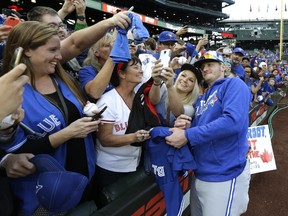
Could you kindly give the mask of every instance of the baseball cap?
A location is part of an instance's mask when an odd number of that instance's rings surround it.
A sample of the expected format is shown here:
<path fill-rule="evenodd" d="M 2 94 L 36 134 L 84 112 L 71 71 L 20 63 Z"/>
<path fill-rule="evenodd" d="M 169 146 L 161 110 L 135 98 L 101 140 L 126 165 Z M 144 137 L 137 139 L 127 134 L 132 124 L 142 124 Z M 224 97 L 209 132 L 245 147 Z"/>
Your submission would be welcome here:
<path fill-rule="evenodd" d="M 247 59 L 249 62 L 250 60 L 249 56 L 246 55 L 242 57 L 242 60 Z"/>
<path fill-rule="evenodd" d="M 73 208 L 78 204 L 81 199 L 83 193 L 88 183 L 88 178 L 81 174 L 74 172 L 66 171 L 62 165 L 55 159 L 51 156 L 47 154 L 39 154 L 29 160 L 36 166 L 39 176 L 37 180 L 36 191 L 36 196 L 41 206 L 42 206 L 51 213 L 60 213 L 65 212 Z"/>
<path fill-rule="evenodd" d="M 199 60 L 194 63 L 194 66 L 198 68 L 201 68 L 202 64 L 206 62 L 215 62 L 224 63 L 224 61 L 223 57 L 219 52 L 213 51 L 208 51 L 204 53 Z"/>
<path fill-rule="evenodd" d="M 160 42 L 168 42 L 173 41 L 171 42 L 176 42 L 178 41 L 176 37 L 176 34 L 172 33 L 174 32 L 168 31 L 164 31 L 160 33 L 158 40 Z"/>
<path fill-rule="evenodd" d="M 186 63 L 182 65 L 181 70 L 181 71 L 188 70 L 192 71 L 195 75 L 198 82 L 199 83 L 200 83 L 202 79 L 202 75 L 200 70 L 191 64 L 187 63 Z"/>
<path fill-rule="evenodd" d="M 269 78 L 270 77 L 270 73 L 267 71 L 266 71 L 261 75 L 265 78 Z"/>
<path fill-rule="evenodd" d="M 263 66 L 266 66 L 267 68 L 267 64 L 264 62 L 260 62 L 258 66 L 259 68 L 263 68 Z"/>
<path fill-rule="evenodd" d="M 245 57 L 245 52 L 242 48 L 238 47 L 236 47 L 233 51 L 233 53 L 241 53 L 243 57 L 244 55 Z"/>

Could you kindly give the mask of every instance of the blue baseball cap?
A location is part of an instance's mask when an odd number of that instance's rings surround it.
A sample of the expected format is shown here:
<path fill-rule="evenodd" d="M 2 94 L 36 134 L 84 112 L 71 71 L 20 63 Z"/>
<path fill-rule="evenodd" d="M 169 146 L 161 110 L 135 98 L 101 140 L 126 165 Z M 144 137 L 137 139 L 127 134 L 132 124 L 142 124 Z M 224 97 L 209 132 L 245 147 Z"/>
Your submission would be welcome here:
<path fill-rule="evenodd" d="M 65 212 L 72 209 L 77 206 L 81 199 L 83 193 L 89 181 L 87 177 L 81 174 L 74 172 L 66 171 L 62 165 L 55 159 L 51 156 L 46 154 L 39 154 L 29 160 L 36 166 L 39 176 L 37 180 L 36 191 L 36 196 L 40 204 L 50 213 L 60 213 Z"/>
<path fill-rule="evenodd" d="M 224 63 L 224 59 L 222 55 L 218 52 L 214 51 L 208 51 L 206 52 L 201 56 L 199 60 L 194 63 L 194 66 L 200 68 L 201 68 L 202 64 L 208 62 L 215 62 Z"/>
<path fill-rule="evenodd" d="M 233 53 L 241 53 L 243 57 L 244 55 L 245 57 L 245 52 L 242 48 L 238 47 L 236 47 L 233 51 Z"/>
<path fill-rule="evenodd" d="M 266 71 L 261 75 L 265 78 L 269 78 L 270 77 L 270 73 L 267 71 Z"/>
<path fill-rule="evenodd" d="M 158 40 L 158 42 L 168 42 L 173 41 L 171 42 L 176 42 L 178 41 L 176 37 L 176 34 L 172 33 L 174 32 L 168 31 L 164 31 L 160 33 Z"/>

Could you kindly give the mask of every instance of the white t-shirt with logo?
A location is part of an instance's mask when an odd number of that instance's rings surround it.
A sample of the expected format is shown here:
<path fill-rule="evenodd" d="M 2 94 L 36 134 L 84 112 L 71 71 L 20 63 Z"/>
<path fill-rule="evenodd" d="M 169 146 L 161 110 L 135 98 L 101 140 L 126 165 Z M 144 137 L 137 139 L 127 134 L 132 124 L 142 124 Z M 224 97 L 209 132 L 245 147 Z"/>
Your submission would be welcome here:
<path fill-rule="evenodd" d="M 116 172 L 131 172 L 135 171 L 139 163 L 141 154 L 141 147 L 135 147 L 130 145 L 118 147 L 103 147 L 97 138 L 96 153 L 96 164 L 104 169 Z M 130 110 L 122 98 L 114 88 L 108 92 L 102 95 L 100 99 L 98 100 L 97 105 L 99 107 L 105 104 L 108 106 L 104 113 L 102 115 L 101 121 L 105 124 L 113 124 L 113 135 L 124 135 L 126 131 L 130 114 Z"/>

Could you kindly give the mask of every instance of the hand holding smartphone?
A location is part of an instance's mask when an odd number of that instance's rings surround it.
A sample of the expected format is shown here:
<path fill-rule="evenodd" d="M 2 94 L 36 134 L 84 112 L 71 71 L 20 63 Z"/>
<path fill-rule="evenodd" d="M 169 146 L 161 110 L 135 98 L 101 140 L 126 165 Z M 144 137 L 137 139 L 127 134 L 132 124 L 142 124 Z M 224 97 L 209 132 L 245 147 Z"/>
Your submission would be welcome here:
<path fill-rule="evenodd" d="M 94 115 L 92 120 L 94 120 L 94 121 L 99 119 L 100 118 L 101 118 L 102 113 L 107 109 L 107 105 L 105 105 L 100 111 L 100 112 L 95 115 Z"/>
<path fill-rule="evenodd" d="M 163 66 L 163 68 L 168 67 L 169 67 L 170 60 L 171 56 L 171 50 L 169 49 L 164 49 L 166 50 L 162 50 L 160 53 L 160 55 L 159 59 L 160 59 Z"/>
<path fill-rule="evenodd" d="M 3 24 L 3 25 L 8 26 L 14 27 L 15 26 L 20 22 L 20 19 L 15 17 L 10 16 L 8 17 L 7 17 L 4 23 Z"/>

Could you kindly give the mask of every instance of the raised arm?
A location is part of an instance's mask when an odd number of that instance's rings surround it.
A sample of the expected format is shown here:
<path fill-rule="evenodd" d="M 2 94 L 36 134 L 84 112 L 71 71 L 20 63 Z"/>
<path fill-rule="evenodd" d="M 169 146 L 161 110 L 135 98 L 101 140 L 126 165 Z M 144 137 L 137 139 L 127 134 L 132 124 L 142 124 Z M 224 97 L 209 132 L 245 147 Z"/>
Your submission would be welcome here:
<path fill-rule="evenodd" d="M 118 26 L 123 29 L 127 28 L 131 22 L 131 21 L 126 12 L 119 12 L 109 19 L 103 20 L 91 26 L 81 30 L 75 32 L 65 39 L 61 41 L 61 45 L 62 63 L 66 62 L 80 54 L 84 49 L 89 48 L 96 42 L 101 38 L 102 38 L 107 31 L 111 28 Z"/>

